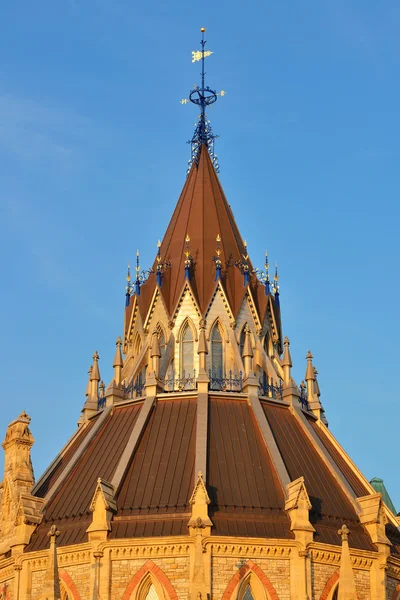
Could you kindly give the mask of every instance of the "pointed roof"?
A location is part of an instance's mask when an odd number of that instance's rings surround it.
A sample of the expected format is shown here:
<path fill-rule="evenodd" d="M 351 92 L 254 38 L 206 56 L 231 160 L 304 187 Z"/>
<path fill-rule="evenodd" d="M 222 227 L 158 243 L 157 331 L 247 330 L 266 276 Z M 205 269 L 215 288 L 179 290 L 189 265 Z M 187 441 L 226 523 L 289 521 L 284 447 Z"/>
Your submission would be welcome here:
<path fill-rule="evenodd" d="M 215 278 L 216 272 L 214 261 L 217 244 L 216 240 L 218 233 L 221 238 L 222 283 L 235 316 L 245 295 L 244 277 L 235 265 L 235 261 L 242 261 L 246 250 L 235 220 L 205 145 L 202 144 L 198 164 L 193 164 L 161 244 L 160 251 L 161 261 L 170 261 L 170 266 L 166 269 L 161 288 L 161 293 L 168 311 L 171 316 L 181 294 L 184 280 L 185 266 L 186 235 L 190 236 L 189 246 L 192 262 L 190 282 L 202 313 L 205 313 L 216 286 Z M 146 313 L 156 285 L 156 277 L 154 272 L 143 286 L 139 299 L 142 315 Z M 249 260 L 249 271 L 253 270 Z M 156 260 L 153 269 L 157 267 Z"/>
<path fill-rule="evenodd" d="M 382 479 L 375 477 L 370 482 L 375 491 L 382 494 L 382 499 L 385 503 L 387 507 L 391 510 L 394 515 L 397 515 L 396 510 L 387 490 Z"/>

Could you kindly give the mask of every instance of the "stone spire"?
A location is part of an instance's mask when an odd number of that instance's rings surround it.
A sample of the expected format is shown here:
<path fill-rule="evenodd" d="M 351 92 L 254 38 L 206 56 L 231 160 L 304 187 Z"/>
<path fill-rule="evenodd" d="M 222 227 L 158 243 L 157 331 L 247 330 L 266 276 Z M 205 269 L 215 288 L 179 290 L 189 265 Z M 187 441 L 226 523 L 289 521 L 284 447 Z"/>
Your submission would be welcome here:
<path fill-rule="evenodd" d="M 121 376 L 123 365 L 122 350 L 121 352 L 122 342 L 120 335 L 116 342 L 116 350 L 113 362 L 114 374 L 114 380 L 118 387 L 121 383 Z"/>
<path fill-rule="evenodd" d="M 93 363 L 90 380 L 91 382 L 91 391 L 90 395 L 92 399 L 97 399 L 98 395 L 98 388 L 100 380 L 100 375 L 98 362 L 99 360 L 99 355 L 96 349 L 93 356 Z"/>
<path fill-rule="evenodd" d="M 199 335 L 198 348 L 197 352 L 199 356 L 199 372 L 198 381 L 208 383 L 208 374 L 206 368 L 206 359 L 208 352 L 208 346 L 206 336 L 206 320 L 201 318 L 199 325 Z"/>
<path fill-rule="evenodd" d="M 284 340 L 284 352 L 282 361 L 282 365 L 284 373 L 284 383 L 287 385 L 291 382 L 291 375 L 292 361 L 289 347 L 290 343 L 289 338 L 286 336 Z"/>
<path fill-rule="evenodd" d="M 100 376 L 98 364 L 99 356 L 96 350 L 93 356 L 93 365 L 89 367 L 88 374 L 89 378 L 86 390 L 86 400 L 82 410 L 81 416 L 78 422 L 78 426 L 87 421 L 98 409 L 98 402 L 99 388 Z"/>
<path fill-rule="evenodd" d="M 252 368 L 253 350 L 251 340 L 251 334 L 250 330 L 248 326 L 246 326 L 245 331 L 245 337 L 243 351 L 243 356 L 245 378 L 252 374 Z"/>
<path fill-rule="evenodd" d="M 319 389 L 316 380 L 316 370 L 312 363 L 313 356 L 309 350 L 306 357 L 307 361 L 307 365 L 305 378 L 307 386 L 307 390 L 308 402 L 310 408 L 315 415 L 320 419 L 322 410 L 318 394 Z"/>
<path fill-rule="evenodd" d="M 160 375 L 160 363 L 161 353 L 158 335 L 156 328 L 153 332 L 152 336 L 150 352 L 150 356 L 152 360 L 152 369 L 155 376 L 158 379 Z"/>
<path fill-rule="evenodd" d="M 60 533 L 57 529 L 55 524 L 53 524 L 48 533 L 50 539 L 49 560 L 42 590 L 42 598 L 46 598 L 46 600 L 60 600 L 61 596 L 60 591 L 60 587 L 58 571 L 58 562 L 57 555 L 56 540 Z"/>
<path fill-rule="evenodd" d="M 306 371 L 305 380 L 307 384 L 307 390 L 309 401 L 313 398 L 314 394 L 314 387 L 315 375 L 313 366 L 312 362 L 313 356 L 309 350 L 306 357 L 307 362 L 307 366 Z"/>
<path fill-rule="evenodd" d="M 340 565 L 338 600 L 357 600 L 357 593 L 355 583 L 353 570 L 352 569 L 351 560 L 348 542 L 348 538 L 350 531 L 345 524 L 338 530 L 338 534 L 341 538 L 342 542 L 342 547 Z"/>
<path fill-rule="evenodd" d="M 85 392 L 86 397 L 89 397 L 91 392 L 91 380 L 92 368 L 92 364 L 89 368 L 88 373 L 88 381 L 86 389 L 86 394 Z"/>

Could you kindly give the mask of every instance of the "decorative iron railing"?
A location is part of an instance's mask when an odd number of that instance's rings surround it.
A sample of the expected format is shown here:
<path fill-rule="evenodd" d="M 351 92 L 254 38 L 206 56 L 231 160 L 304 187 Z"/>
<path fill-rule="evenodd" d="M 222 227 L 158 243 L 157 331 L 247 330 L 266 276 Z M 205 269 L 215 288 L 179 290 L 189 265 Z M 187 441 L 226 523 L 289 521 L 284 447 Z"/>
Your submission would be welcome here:
<path fill-rule="evenodd" d="M 306 387 L 303 382 L 300 386 L 300 393 L 299 402 L 304 410 L 310 411 L 310 407 L 308 401 L 308 396 L 307 392 Z"/>
<path fill-rule="evenodd" d="M 193 374 L 186 374 L 184 370 L 182 376 L 181 376 L 173 371 L 170 375 L 171 376 L 164 379 L 164 392 L 175 392 L 190 391 L 196 389 L 196 372 L 194 369 Z"/>
<path fill-rule="evenodd" d="M 282 393 L 283 391 L 282 380 L 279 381 L 279 385 L 276 381 L 274 384 L 272 377 L 270 379 L 266 376 L 267 377 L 259 379 L 259 387 L 261 396 L 269 397 L 274 399 L 278 399 L 282 400 Z"/>
<path fill-rule="evenodd" d="M 209 386 L 210 390 L 216 391 L 233 392 L 241 392 L 243 383 L 242 372 L 240 371 L 239 375 L 233 374 L 231 369 L 229 372 L 228 377 L 226 373 L 223 377 L 222 372 L 218 373 L 209 369 L 209 379 L 210 381 Z"/>
<path fill-rule="evenodd" d="M 101 397 L 98 397 L 98 410 L 103 410 L 106 404 L 106 400 L 105 396 Z"/>
<path fill-rule="evenodd" d="M 143 396 L 144 389 L 146 382 L 144 381 L 131 381 L 128 385 L 124 382 L 122 385 L 124 399 L 130 399 Z"/>

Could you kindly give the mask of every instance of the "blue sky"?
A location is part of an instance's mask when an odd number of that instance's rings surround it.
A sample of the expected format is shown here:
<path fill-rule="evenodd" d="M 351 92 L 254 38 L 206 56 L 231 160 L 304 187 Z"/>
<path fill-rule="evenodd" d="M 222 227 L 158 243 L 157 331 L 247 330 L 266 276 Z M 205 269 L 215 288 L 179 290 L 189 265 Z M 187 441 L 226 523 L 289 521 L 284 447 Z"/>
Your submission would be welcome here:
<path fill-rule="evenodd" d="M 368 478 L 382 476 L 396 506 L 400 510 L 400 485 L 398 472 L 399 256 L 399 48 L 400 6 L 397 1 L 343 0 L 216 2 L 203 5 L 179 1 L 135 3 L 123 0 L 13 1 L 0 8 L 0 263 L 3 283 L 0 296 L 2 405 L 0 431 L 24 409 L 33 417 L 31 427 L 36 440 L 32 456 L 38 476 L 74 430 L 85 396 L 87 372 L 94 349 L 99 350 L 101 375 L 107 381 L 111 376 L 115 339 L 122 331 L 126 266 L 140 247 L 143 267 L 150 265 L 183 185 L 189 153 L 187 143 L 196 120 L 195 107 L 178 103 L 198 80 L 199 66 L 192 65 L 190 52 L 199 47 L 201 25 L 207 27 L 208 48 L 215 52 L 207 61 L 208 84 L 228 92 L 210 111 L 221 169 L 220 177 L 254 264 L 262 266 L 265 248 L 280 267 L 284 335 L 290 336 L 295 379 L 303 379 L 309 347 L 319 372 L 322 400 L 333 432 Z"/>

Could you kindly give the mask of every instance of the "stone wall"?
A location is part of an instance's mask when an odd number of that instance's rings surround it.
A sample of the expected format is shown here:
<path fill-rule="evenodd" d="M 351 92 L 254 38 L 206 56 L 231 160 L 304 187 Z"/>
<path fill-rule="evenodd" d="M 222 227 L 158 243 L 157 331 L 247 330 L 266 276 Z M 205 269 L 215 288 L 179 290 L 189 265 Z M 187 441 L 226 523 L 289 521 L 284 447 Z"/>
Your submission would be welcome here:
<path fill-rule="evenodd" d="M 338 571 L 338 567 L 334 565 L 316 563 L 312 563 L 311 571 L 312 583 L 312 587 L 313 591 L 312 600 L 320 600 L 322 594 L 328 582 L 334 573 Z"/>
<path fill-rule="evenodd" d="M 258 558 L 253 561 L 248 561 L 239 557 L 230 557 L 214 556 L 212 559 L 211 571 L 212 579 L 212 585 L 211 596 L 212 600 L 221 600 L 232 579 L 241 571 L 240 577 L 238 577 L 238 584 L 242 577 L 246 575 L 246 571 L 251 571 L 249 564 L 255 564 L 268 578 L 276 592 L 280 600 L 290 600 L 290 564 L 289 559 L 280 559 L 274 560 L 270 559 Z M 259 576 L 258 570 L 253 571 Z M 235 585 L 238 585 L 234 580 Z M 232 584 L 232 591 L 234 589 Z"/>
<path fill-rule="evenodd" d="M 112 582 L 111 591 L 111 600 L 121 600 L 127 588 L 131 585 L 132 591 L 149 570 L 160 581 L 160 573 L 152 566 L 154 565 L 160 569 L 172 585 L 179 599 L 187 600 L 188 593 L 189 571 L 190 561 L 189 556 L 178 556 L 174 557 L 155 558 L 150 561 L 147 559 L 131 559 L 112 561 L 111 572 L 111 578 Z M 133 579 L 138 576 L 137 582 Z"/>

